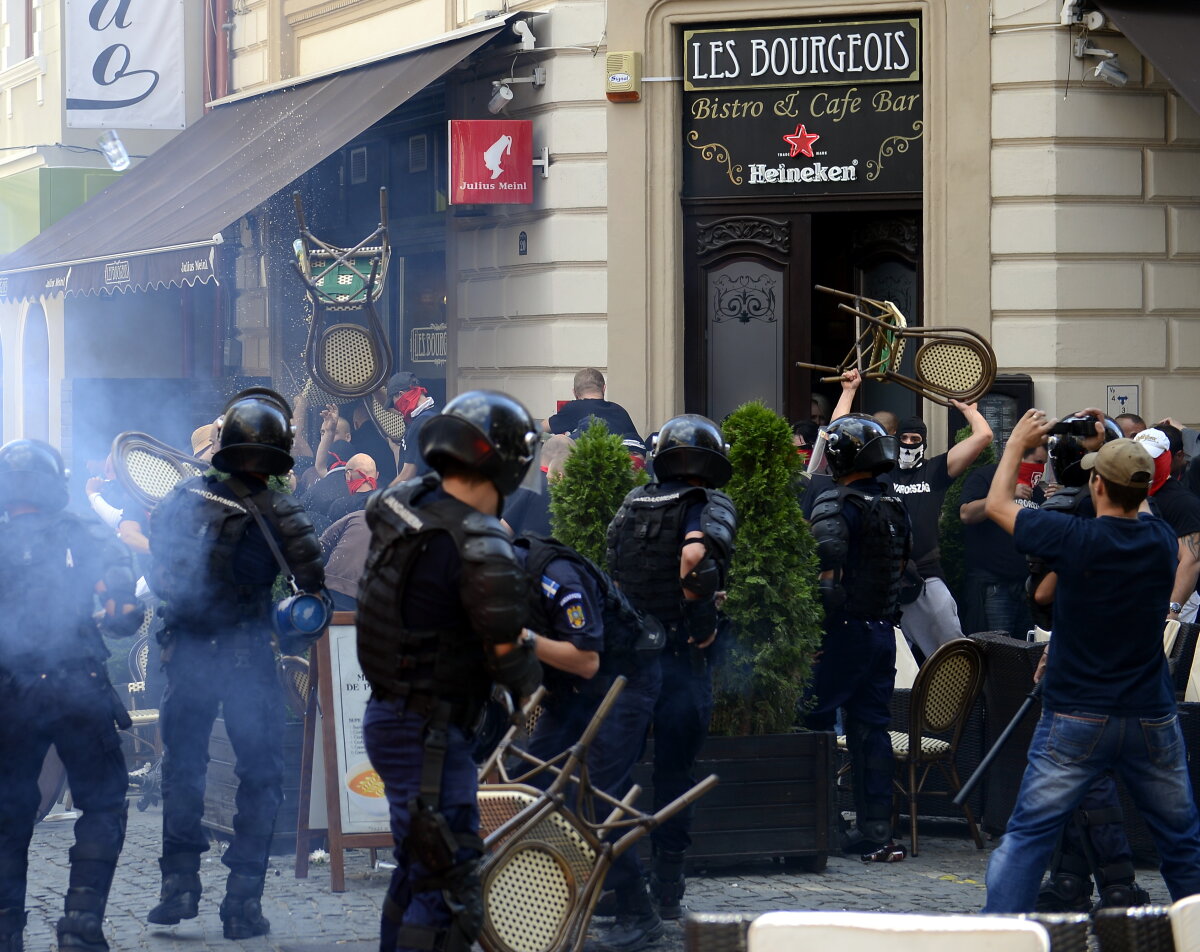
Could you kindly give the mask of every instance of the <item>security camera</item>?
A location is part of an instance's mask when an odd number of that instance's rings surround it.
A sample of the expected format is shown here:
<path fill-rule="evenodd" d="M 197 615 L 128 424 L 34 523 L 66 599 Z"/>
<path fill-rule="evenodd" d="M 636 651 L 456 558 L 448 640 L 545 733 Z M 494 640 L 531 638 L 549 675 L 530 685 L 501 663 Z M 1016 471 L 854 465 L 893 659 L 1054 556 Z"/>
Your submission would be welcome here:
<path fill-rule="evenodd" d="M 488 104 L 488 111 L 492 114 L 498 114 L 502 112 L 512 100 L 514 96 L 512 89 L 507 85 L 502 83 L 493 83 L 493 93 Z"/>
<path fill-rule="evenodd" d="M 522 50 L 527 51 L 531 51 L 535 49 L 536 45 L 536 38 L 531 31 L 528 23 L 522 20 L 519 20 L 513 23 L 512 28 L 513 33 L 520 39 Z"/>
<path fill-rule="evenodd" d="M 1094 76 L 1116 87 L 1124 87 L 1129 81 L 1128 75 L 1120 68 L 1115 57 L 1111 59 L 1105 59 L 1098 63 L 1094 70 Z"/>

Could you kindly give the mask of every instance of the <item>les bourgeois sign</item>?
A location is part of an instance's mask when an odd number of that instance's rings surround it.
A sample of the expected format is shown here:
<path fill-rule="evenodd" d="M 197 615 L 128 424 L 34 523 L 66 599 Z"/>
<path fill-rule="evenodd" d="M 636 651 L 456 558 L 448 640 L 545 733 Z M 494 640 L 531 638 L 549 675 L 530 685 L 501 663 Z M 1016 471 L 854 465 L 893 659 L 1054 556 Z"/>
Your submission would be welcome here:
<path fill-rule="evenodd" d="M 449 120 L 449 156 L 450 204 L 533 203 L 532 124 L 531 120 Z"/>
<path fill-rule="evenodd" d="M 689 196 L 798 196 L 921 191 L 923 115 L 920 79 L 920 20 L 915 17 L 857 22 L 822 22 L 763 27 L 689 30 L 684 33 L 684 193 Z"/>

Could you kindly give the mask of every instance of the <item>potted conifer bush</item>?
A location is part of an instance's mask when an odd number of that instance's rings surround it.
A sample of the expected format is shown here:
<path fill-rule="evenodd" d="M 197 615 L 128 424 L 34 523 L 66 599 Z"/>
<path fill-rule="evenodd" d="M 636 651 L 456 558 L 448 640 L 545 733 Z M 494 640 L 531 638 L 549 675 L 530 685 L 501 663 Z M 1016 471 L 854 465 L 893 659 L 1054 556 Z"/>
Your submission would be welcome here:
<path fill-rule="evenodd" d="M 800 464 L 786 420 L 757 401 L 741 406 L 722 423 L 734 476 L 725 488 L 737 507 L 739 523 L 724 612 L 730 622 L 715 675 L 712 733 L 701 753 L 695 775 L 718 774 L 722 783 L 697 806 L 691 859 L 702 864 L 774 856 L 796 859 L 806 869 L 823 869 L 831 846 L 835 738 L 832 734 L 798 729 L 798 712 L 821 640 L 823 613 L 817 589 L 816 547 L 793 490 Z"/>

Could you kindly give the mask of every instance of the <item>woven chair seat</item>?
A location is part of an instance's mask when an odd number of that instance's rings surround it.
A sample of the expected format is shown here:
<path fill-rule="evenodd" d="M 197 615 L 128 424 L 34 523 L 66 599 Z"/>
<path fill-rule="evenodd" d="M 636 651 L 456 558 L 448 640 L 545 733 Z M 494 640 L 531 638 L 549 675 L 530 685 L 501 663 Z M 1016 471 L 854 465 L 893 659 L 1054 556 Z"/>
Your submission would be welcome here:
<path fill-rule="evenodd" d="M 145 727 L 152 726 L 158 723 L 159 719 L 159 709 L 137 709 L 128 712 L 133 727 Z"/>
<path fill-rule="evenodd" d="M 920 743 L 921 755 L 940 756 L 947 754 L 951 748 L 950 743 L 944 740 L 922 735 Z M 909 755 L 909 746 L 910 736 L 907 732 L 888 731 L 894 756 L 904 758 Z"/>

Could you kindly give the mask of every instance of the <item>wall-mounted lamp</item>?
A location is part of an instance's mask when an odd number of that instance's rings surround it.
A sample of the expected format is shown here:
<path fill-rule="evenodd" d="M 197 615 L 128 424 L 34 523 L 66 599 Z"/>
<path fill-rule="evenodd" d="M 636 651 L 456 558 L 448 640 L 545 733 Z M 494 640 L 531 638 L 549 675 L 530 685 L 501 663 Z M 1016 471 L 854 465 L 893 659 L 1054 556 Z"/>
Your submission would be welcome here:
<path fill-rule="evenodd" d="M 1098 78 L 1116 87 L 1124 87 L 1129 82 L 1129 77 L 1121 67 L 1116 53 L 1110 49 L 1089 47 L 1087 37 L 1077 37 L 1074 42 L 1073 53 L 1075 57 L 1082 60 L 1087 57 L 1099 57 L 1100 61 L 1093 70 L 1094 77 Z"/>
<path fill-rule="evenodd" d="M 498 114 L 505 110 L 509 102 L 511 102 L 514 96 L 512 89 L 506 84 L 497 82 L 493 84 L 493 93 L 488 104 L 488 111 L 492 114 Z"/>
<path fill-rule="evenodd" d="M 493 93 L 488 104 L 489 113 L 498 114 L 504 110 L 514 97 L 511 85 L 516 84 L 531 84 L 537 87 L 545 86 L 546 80 L 546 68 L 540 67 L 534 67 L 531 76 L 521 77 L 510 76 L 500 80 L 492 81 Z"/>
<path fill-rule="evenodd" d="M 532 32 L 527 22 L 523 20 L 518 20 L 512 24 L 512 32 L 519 38 L 521 45 L 522 51 L 533 51 L 536 47 L 536 38 Z"/>

